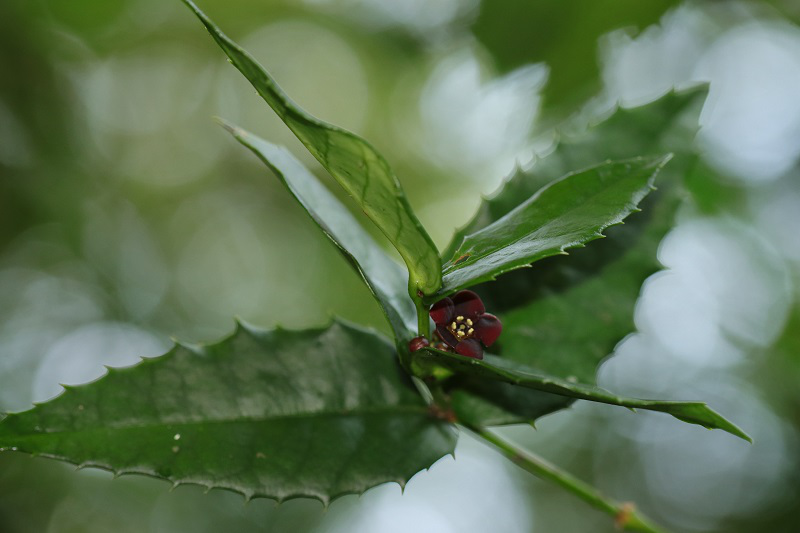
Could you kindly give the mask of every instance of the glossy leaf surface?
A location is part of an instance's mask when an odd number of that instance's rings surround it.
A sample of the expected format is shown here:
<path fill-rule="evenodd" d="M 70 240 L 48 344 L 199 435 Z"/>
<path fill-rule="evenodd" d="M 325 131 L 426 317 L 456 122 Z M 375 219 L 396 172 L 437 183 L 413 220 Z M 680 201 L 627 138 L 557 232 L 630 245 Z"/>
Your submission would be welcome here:
<path fill-rule="evenodd" d="M 432 416 L 398 365 L 393 346 L 377 334 L 336 321 L 327 328 L 301 331 L 259 330 L 241 324 L 231 336 L 215 344 L 196 346 L 177 345 L 164 356 L 144 360 L 134 367 L 110 369 L 106 376 L 90 384 L 67 388 L 63 394 L 28 411 L 9 415 L 0 424 L 0 447 L 64 460 L 79 465 L 103 468 L 119 474 L 138 473 L 165 479 L 177 484 L 187 483 L 237 491 L 247 498 L 266 497 L 282 500 L 295 497 L 313 497 L 325 502 L 343 494 L 358 493 L 388 480 L 404 484 L 409 478 L 454 449 L 455 439 L 452 427 Z"/>
<path fill-rule="evenodd" d="M 541 189 L 537 193 L 494 223 L 465 237 L 444 267 L 442 295 L 446 295 L 494 278 L 499 275 L 553 255 L 564 253 L 566 249 L 581 246 L 603 236 L 601 231 L 623 221 L 652 189 L 656 174 L 669 161 L 669 156 L 628 159 L 623 161 L 608 162 L 569 174 Z"/>

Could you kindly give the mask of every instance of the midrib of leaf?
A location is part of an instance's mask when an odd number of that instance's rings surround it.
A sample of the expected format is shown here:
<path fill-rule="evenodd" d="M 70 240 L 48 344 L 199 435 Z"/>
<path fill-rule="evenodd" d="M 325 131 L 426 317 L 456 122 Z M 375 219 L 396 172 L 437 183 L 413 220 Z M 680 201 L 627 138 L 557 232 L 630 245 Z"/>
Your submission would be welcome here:
<path fill-rule="evenodd" d="M 121 425 L 112 423 L 105 424 L 101 427 L 95 427 L 75 429 L 63 429 L 51 431 L 29 432 L 18 433 L 17 436 L 40 437 L 63 434 L 74 434 L 110 430 L 150 429 L 177 426 L 196 426 L 233 424 L 244 423 L 267 423 L 272 421 L 312 419 L 316 418 L 353 417 L 393 414 L 410 414 L 417 415 L 429 413 L 427 408 L 418 406 L 399 405 L 376 408 L 357 409 L 350 411 L 322 411 L 311 413 L 297 413 L 264 417 L 248 417 L 221 419 L 174 421 L 163 420 L 158 423 Z M 6 414 L 4 418 L 13 418 L 14 414 Z M 0 439 L 0 447 L 4 446 Z"/>

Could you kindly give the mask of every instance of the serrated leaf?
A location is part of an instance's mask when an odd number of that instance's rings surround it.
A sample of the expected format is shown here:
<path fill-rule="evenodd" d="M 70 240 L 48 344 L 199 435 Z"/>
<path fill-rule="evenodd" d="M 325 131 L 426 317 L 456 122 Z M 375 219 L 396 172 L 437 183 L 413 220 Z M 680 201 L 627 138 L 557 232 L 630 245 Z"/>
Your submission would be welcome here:
<path fill-rule="evenodd" d="M 590 166 L 609 159 L 625 159 L 641 155 L 672 152 L 678 154 L 686 152 L 691 145 L 698 126 L 699 113 L 708 93 L 708 85 L 701 85 L 686 90 L 672 91 L 655 101 L 642 106 L 631 108 L 619 108 L 606 119 L 587 128 L 585 124 L 586 120 L 581 114 L 557 130 L 556 135 L 558 142 L 553 152 L 538 160 L 530 170 L 519 169 L 506 181 L 498 192 L 483 201 L 470 222 L 458 230 L 443 254 L 444 259 L 452 257 L 465 236 L 475 232 L 498 220 L 546 185 L 573 170 Z M 669 172 L 672 163 L 664 170 Z"/>
<path fill-rule="evenodd" d="M 563 378 L 574 377 L 585 383 L 592 383 L 598 365 L 624 336 L 635 329 L 633 314 L 643 281 L 662 268 L 657 258 L 659 242 L 673 226 L 675 213 L 684 196 L 680 181 L 694 164 L 695 157 L 690 155 L 699 115 L 707 90 L 703 87 L 682 92 L 673 92 L 650 104 L 632 109 L 619 109 L 610 117 L 579 136 L 563 136 L 555 151 L 535 165 L 531 172 L 518 172 L 497 195 L 483 203 L 476 216 L 461 232 L 469 232 L 484 227 L 514 208 L 520 200 L 562 173 L 564 169 L 588 164 L 608 156 L 623 157 L 660 151 L 675 152 L 676 156 L 659 175 L 659 187 L 641 203 L 642 212 L 631 215 L 623 224 L 607 229 L 607 238 L 570 252 L 570 256 L 554 256 L 536 263 L 533 268 L 514 271 L 494 281 L 474 288 L 481 296 L 487 308 L 501 318 L 505 329 L 496 346 L 503 357 Z M 573 399 L 493 381 L 480 380 L 469 376 L 456 376 L 447 382 L 454 405 L 484 425 L 503 425 L 529 422 L 570 405 Z"/>
<path fill-rule="evenodd" d="M 235 491 L 248 497 L 267 497 L 279 500 L 306 496 L 326 502 L 343 494 L 358 493 L 388 480 L 402 483 L 454 449 L 455 437 L 449 425 L 433 417 L 398 365 L 392 345 L 379 335 L 337 321 L 328 327 L 306 331 L 260 330 L 241 325 L 233 335 L 215 344 L 196 346 L 177 345 L 164 356 L 144 360 L 136 366 L 110 370 L 106 376 L 90 384 L 67 388 L 63 394 L 26 412 L 8 415 L 0 424 L 0 447 L 59 459 L 83 466 L 101 467 L 119 474 L 138 473 L 165 479 L 177 484 L 189 483 Z"/>
<path fill-rule="evenodd" d="M 397 249 L 407 266 L 410 274 L 408 291 L 412 298 L 417 299 L 417 290 L 427 295 L 435 293 L 441 287 L 441 261 L 435 245 L 414 214 L 398 180 L 384 158 L 368 142 L 354 134 L 319 120 L 307 113 L 289 98 L 261 65 L 220 30 L 191 0 L 182 0 L 194 12 L 232 63 L 251 83 L 255 89 L 310 152 L 347 192 Z"/>
<path fill-rule="evenodd" d="M 604 229 L 620 222 L 637 208 L 638 203 L 651 191 L 656 174 L 666 163 L 671 156 L 660 156 L 609 162 L 567 175 L 543 188 L 529 199 L 489 226 L 466 236 L 444 268 L 442 295 L 446 295 L 494 278 L 501 274 L 563 252 L 601 237 Z"/>
<path fill-rule="evenodd" d="M 656 256 L 660 241 L 672 227 L 676 210 L 680 202 L 674 183 L 669 183 L 649 198 L 643 211 L 632 216 L 629 224 L 614 228 L 612 237 L 596 244 L 601 250 L 588 250 L 580 250 L 575 253 L 575 269 L 571 272 L 574 283 L 561 290 L 554 284 L 551 291 L 523 305 L 501 314 L 504 330 L 500 344 L 501 354 L 507 359 L 538 368 L 562 377 L 574 376 L 585 382 L 593 381 L 597 365 L 613 351 L 614 346 L 635 328 L 633 313 L 644 281 L 662 268 Z M 600 260 L 604 262 L 593 276 L 580 269 Z M 616 259 L 612 260 L 597 255 L 617 253 Z"/>
<path fill-rule="evenodd" d="M 248 148 L 274 171 L 290 192 L 329 238 L 339 249 L 360 274 L 383 309 L 398 342 L 409 340 L 417 324 L 416 310 L 406 291 L 408 274 L 403 268 L 392 260 L 360 225 L 355 218 L 330 191 L 285 148 L 268 142 L 234 125 L 221 121 L 222 125 L 241 143 Z"/>
<path fill-rule="evenodd" d="M 534 389 L 552 394 L 630 408 L 656 411 L 669 414 L 685 422 L 700 425 L 709 429 L 720 429 L 750 442 L 752 440 L 743 431 L 701 402 L 686 402 L 647 400 L 618 396 L 598 387 L 581 383 L 576 380 L 566 380 L 544 373 L 532 368 L 487 353 L 482 360 L 467 357 L 426 347 L 425 352 L 431 355 L 436 363 L 460 374 L 468 374 L 484 379 L 499 380 L 516 386 Z"/>
<path fill-rule="evenodd" d="M 509 294 L 536 294 L 537 298 L 500 315 L 505 329 L 497 345 L 504 358 L 537 368 L 562 378 L 574 377 L 586 383 L 593 382 L 597 367 L 613 350 L 616 344 L 635 328 L 633 314 L 643 281 L 662 268 L 656 257 L 659 243 L 673 225 L 674 215 L 680 200 L 675 183 L 670 183 L 646 198 L 642 212 L 631 216 L 627 224 L 610 229 L 608 238 L 590 247 L 573 252 L 571 265 L 545 264 L 560 258 L 548 259 L 539 264 L 545 266 L 540 279 L 522 278 L 503 290 Z M 448 384 L 454 389 L 452 395 L 463 409 L 481 413 L 485 425 L 500 425 L 528 422 L 572 404 L 572 399 L 519 388 L 501 382 L 485 382 L 463 375 Z M 508 281 L 504 278 L 497 283 L 504 284 Z M 597 272 L 591 273 L 592 265 Z"/>

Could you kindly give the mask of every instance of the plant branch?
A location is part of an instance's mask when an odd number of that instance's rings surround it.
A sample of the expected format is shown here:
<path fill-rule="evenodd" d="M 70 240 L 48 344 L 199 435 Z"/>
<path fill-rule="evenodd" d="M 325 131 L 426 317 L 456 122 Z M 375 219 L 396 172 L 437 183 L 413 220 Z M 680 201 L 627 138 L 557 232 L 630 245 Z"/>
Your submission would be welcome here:
<path fill-rule="evenodd" d="M 414 302 L 417 310 L 418 328 L 418 335 L 419 335 L 431 340 L 430 331 L 430 320 L 428 308 L 423 302 L 421 298 Z"/>
<path fill-rule="evenodd" d="M 517 465 L 540 478 L 553 482 L 582 499 L 594 507 L 614 517 L 617 527 L 624 530 L 646 533 L 666 533 L 661 529 L 653 524 L 645 517 L 637 512 L 634 505 L 629 502 L 618 502 L 605 496 L 595 488 L 548 462 L 542 458 L 507 441 L 488 429 L 459 421 L 461 425 L 482 439 L 492 444 L 504 455 Z"/>

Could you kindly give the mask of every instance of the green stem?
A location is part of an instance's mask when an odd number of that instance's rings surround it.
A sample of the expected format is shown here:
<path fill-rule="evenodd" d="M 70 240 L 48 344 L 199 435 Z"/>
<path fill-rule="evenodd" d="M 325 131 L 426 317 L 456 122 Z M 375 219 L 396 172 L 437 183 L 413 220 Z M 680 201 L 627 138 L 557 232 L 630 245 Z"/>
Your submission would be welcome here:
<path fill-rule="evenodd" d="M 428 309 L 424 304 L 420 298 L 419 300 L 415 300 L 415 305 L 417 310 L 418 326 L 418 335 L 426 338 L 430 340 L 430 319 Z"/>
<path fill-rule="evenodd" d="M 647 533 L 666 533 L 654 525 L 644 516 L 636 512 L 635 507 L 630 503 L 621 503 L 606 497 L 595 488 L 539 457 L 503 439 L 489 430 L 460 421 L 460 424 L 497 448 L 508 458 L 517 465 L 540 478 L 553 482 L 582 499 L 594 507 L 614 517 L 618 527 L 625 530 Z"/>

